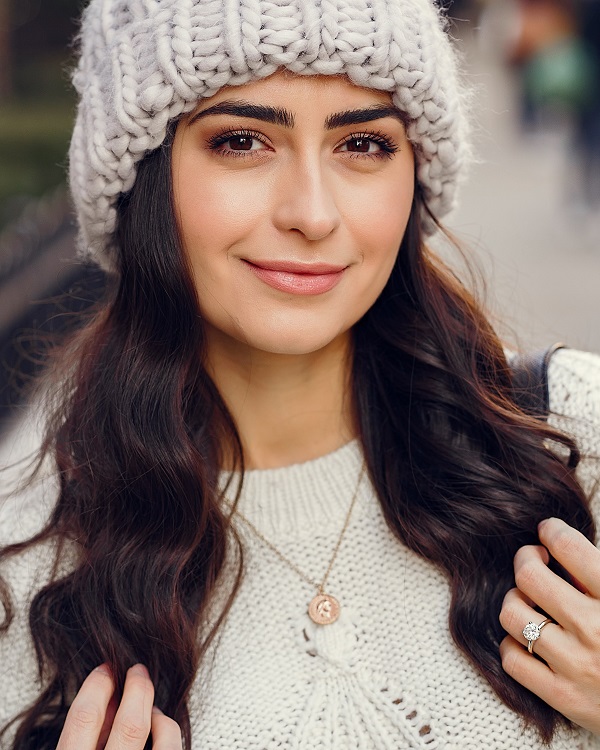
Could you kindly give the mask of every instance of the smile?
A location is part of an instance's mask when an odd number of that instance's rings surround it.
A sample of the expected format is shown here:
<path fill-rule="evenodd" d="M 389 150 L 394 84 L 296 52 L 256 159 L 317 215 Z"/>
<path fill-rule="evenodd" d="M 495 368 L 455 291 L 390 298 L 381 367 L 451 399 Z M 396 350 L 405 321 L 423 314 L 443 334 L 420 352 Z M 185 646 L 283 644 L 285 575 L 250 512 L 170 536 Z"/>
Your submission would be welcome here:
<path fill-rule="evenodd" d="M 249 269 L 263 282 L 274 289 L 287 293 L 306 296 L 323 294 L 334 288 L 341 280 L 347 266 L 336 266 L 324 264 L 302 264 L 284 261 L 252 261 L 244 260 Z"/>

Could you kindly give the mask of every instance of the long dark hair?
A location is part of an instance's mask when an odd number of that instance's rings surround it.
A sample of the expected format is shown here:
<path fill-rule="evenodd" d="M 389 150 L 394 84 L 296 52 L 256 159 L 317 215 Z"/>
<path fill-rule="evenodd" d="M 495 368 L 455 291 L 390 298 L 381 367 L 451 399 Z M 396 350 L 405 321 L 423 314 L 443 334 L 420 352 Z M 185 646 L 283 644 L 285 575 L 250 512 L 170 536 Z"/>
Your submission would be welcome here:
<path fill-rule="evenodd" d="M 243 549 L 219 503 L 218 476 L 224 450 L 243 472 L 243 456 L 236 426 L 203 365 L 204 339 L 192 277 L 178 238 L 171 184 L 169 143 L 143 158 L 134 188 L 120 200 L 115 238 L 119 277 L 92 321 L 69 347 L 62 373 L 62 404 L 50 423 L 43 450 L 54 456 L 61 490 L 50 520 L 39 535 L 1 551 L 0 560 L 39 543 L 59 539 L 58 554 L 71 560 L 71 570 L 42 588 L 30 604 L 30 626 L 45 687 L 38 700 L 19 717 L 13 750 L 55 748 L 71 701 L 86 675 L 101 662 L 109 663 L 121 692 L 127 667 L 144 662 L 156 687 L 156 704 L 181 725 L 186 748 L 192 745 L 187 701 L 195 673 L 234 599 L 244 570 Z M 354 328 L 353 395 L 367 466 L 390 528 L 407 546 L 445 570 L 451 587 L 450 628 L 456 643 L 509 707 L 536 726 L 546 741 L 566 719 L 503 673 L 497 648 L 505 634 L 497 621 L 504 593 L 513 586 L 512 559 L 519 546 L 537 542 L 536 525 L 543 517 L 560 516 L 592 539 L 595 531 L 587 500 L 573 473 L 580 458 L 573 441 L 519 410 L 512 399 L 510 372 L 502 346 L 480 308 L 450 270 L 425 245 L 421 231 L 422 198 L 418 193 L 392 276 L 377 302 Z M 235 570 L 219 616 L 203 629 L 213 593 L 221 587 L 220 574 L 229 561 Z M 4 584 L 5 629 L 11 626 L 12 610 L 8 587 Z M 567 448 L 567 460 L 547 448 L 548 439 Z"/>

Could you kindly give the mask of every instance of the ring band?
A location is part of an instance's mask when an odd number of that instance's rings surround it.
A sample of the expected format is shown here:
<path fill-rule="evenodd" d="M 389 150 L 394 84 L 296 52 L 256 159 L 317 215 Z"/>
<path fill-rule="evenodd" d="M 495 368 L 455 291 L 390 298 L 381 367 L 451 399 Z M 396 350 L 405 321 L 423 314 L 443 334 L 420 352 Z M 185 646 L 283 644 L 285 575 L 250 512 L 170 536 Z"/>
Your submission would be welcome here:
<path fill-rule="evenodd" d="M 523 635 L 528 642 L 527 648 L 529 653 L 533 655 L 533 645 L 540 637 L 542 628 L 548 623 L 552 621 L 550 618 L 545 618 L 540 624 L 536 624 L 530 621 L 525 627 L 522 632 Z"/>

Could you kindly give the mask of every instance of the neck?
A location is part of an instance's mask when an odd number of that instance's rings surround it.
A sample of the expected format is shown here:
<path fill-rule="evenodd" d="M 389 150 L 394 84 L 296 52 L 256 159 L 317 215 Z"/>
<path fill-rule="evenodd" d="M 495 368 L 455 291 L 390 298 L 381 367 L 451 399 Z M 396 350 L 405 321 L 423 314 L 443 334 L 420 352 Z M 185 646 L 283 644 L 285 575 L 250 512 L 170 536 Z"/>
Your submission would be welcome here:
<path fill-rule="evenodd" d="M 211 329 L 208 335 L 207 368 L 235 422 L 240 436 L 247 468 L 275 468 L 304 462 L 332 452 L 351 440 L 356 433 L 350 394 L 351 342 L 349 334 L 338 338 L 317 352 L 301 355 L 275 354 L 254 350 Z"/>

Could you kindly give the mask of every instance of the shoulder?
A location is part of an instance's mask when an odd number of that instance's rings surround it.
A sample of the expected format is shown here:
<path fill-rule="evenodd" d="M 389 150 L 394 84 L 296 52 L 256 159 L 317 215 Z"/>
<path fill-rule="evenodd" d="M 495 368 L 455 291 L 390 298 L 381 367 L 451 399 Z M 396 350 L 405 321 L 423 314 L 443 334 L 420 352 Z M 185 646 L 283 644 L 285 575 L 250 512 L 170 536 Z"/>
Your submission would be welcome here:
<path fill-rule="evenodd" d="M 560 349 L 551 358 L 548 373 L 548 380 L 550 400 L 551 423 L 574 437 L 584 455 L 600 457 L 600 356 L 592 353 L 568 349 Z"/>
<path fill-rule="evenodd" d="M 28 540 L 42 530 L 51 515 L 57 496 L 57 483 L 51 475 L 38 478 L 25 488 L 17 490 L 0 499 L 0 548 Z M 8 583 L 16 607 L 26 606 L 35 592 L 49 580 L 56 556 L 56 544 L 52 542 L 44 542 L 31 546 L 16 554 L 8 556 L 0 561 L 0 576 Z"/>
<path fill-rule="evenodd" d="M 31 537 L 43 528 L 51 514 L 58 496 L 58 482 L 55 476 L 46 470 L 43 471 L 23 486 L 9 485 L 8 492 L 4 486 L 0 495 L 0 547 L 6 545 L 23 541 Z"/>
<path fill-rule="evenodd" d="M 36 594 L 56 576 L 69 569 L 70 560 L 57 559 L 61 547 L 54 538 L 28 547 L 17 553 L 0 558 L 0 577 L 8 589 L 11 619 L 8 627 L 0 627 L 0 672 L 2 676 L 2 688 L 0 692 L 0 728 L 33 703 L 45 686 L 39 672 L 37 657 L 29 622 L 31 603 Z M 59 484 L 53 460 L 45 461 L 35 476 L 30 479 L 39 451 L 43 429 L 34 420 L 34 415 L 27 414 L 15 431 L 0 444 L 0 549 L 30 539 L 43 529 L 54 509 L 59 495 Z M 0 742 L 2 748 L 9 746 L 14 735 L 13 725 Z M 0 625 L 6 624 L 4 602 L 0 600 Z"/>
<path fill-rule="evenodd" d="M 34 404 L 26 411 L 13 428 L 0 442 L 0 546 L 22 541 L 32 536 L 44 526 L 58 497 L 58 483 L 52 459 L 48 458 L 32 477 L 33 470 L 38 461 L 44 433 L 44 416 L 39 404 Z"/>
<path fill-rule="evenodd" d="M 39 451 L 41 432 L 35 429 L 29 414 L 0 446 L 0 548 L 30 539 L 44 528 L 55 506 L 59 491 L 59 483 L 50 461 L 45 461 L 33 477 L 32 473 Z M 16 607 L 25 606 L 34 591 L 44 583 L 52 567 L 54 545 L 46 543 L 32 546 L 17 554 L 5 557 L 0 562 L 0 574 L 10 587 Z"/>
<path fill-rule="evenodd" d="M 592 408 L 597 421 L 600 421 L 600 355 L 594 353 L 565 348 L 557 350 L 550 360 L 548 375 L 551 400 L 551 410 L 561 413 L 570 410 L 574 407 Z"/>
<path fill-rule="evenodd" d="M 550 400 L 550 412 L 549 423 L 574 439 L 582 455 L 582 460 L 577 470 L 578 479 L 590 499 L 592 512 L 596 519 L 600 519 L 600 356 L 590 353 L 576 350 L 564 349 L 556 352 L 551 359 L 548 372 L 548 380 Z"/>
<path fill-rule="evenodd" d="M 36 593 L 50 581 L 54 567 L 57 547 L 49 541 L 29 547 L 23 551 L 0 560 L 0 576 L 9 589 L 12 620 L 10 626 L 0 631 L 0 671 L 3 675 L 3 687 L 0 693 L 0 728 L 33 701 L 42 689 L 34 646 L 29 625 L 29 615 L 31 602 Z M 27 540 L 43 528 L 55 505 L 58 487 L 56 479 L 51 473 L 44 471 L 33 481 L 15 489 L 11 472 L 0 471 L 0 547 Z M 0 602 L 0 622 L 5 618 L 4 608 Z M 17 474 L 26 475 L 26 465 Z M 10 729 L 8 739 L 13 735 Z"/>

